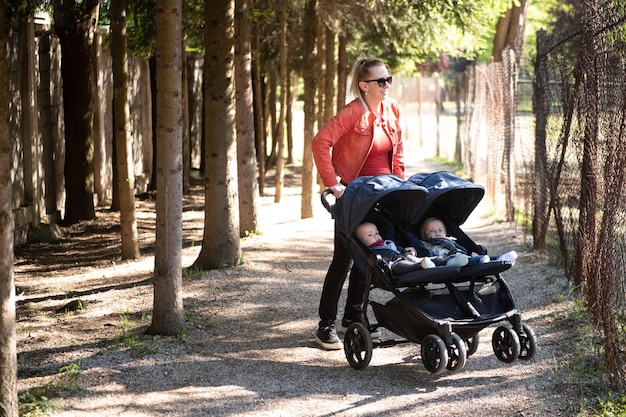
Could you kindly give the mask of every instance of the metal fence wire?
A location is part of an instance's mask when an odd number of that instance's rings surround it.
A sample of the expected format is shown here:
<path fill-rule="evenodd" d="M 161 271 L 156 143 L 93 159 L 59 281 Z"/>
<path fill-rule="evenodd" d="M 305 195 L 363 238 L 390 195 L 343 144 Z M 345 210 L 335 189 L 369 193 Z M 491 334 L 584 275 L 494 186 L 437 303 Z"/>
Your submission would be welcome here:
<path fill-rule="evenodd" d="M 626 6 L 622 2 L 585 0 L 585 5 L 569 21 L 557 26 L 551 34 L 539 31 L 535 69 L 535 142 L 534 163 L 524 164 L 520 193 L 525 196 L 523 206 L 528 218 L 532 218 L 533 241 L 536 248 L 547 250 L 561 261 L 566 271 L 583 294 L 598 330 L 603 338 L 608 377 L 620 392 L 626 391 L 626 202 L 626 96 Z"/>
<path fill-rule="evenodd" d="M 431 118 L 428 110 L 436 107 L 408 94 L 434 85 L 432 81 L 418 80 L 416 86 L 405 80 L 394 80 L 395 97 L 400 98 L 409 120 L 420 120 L 406 127 L 407 137 L 418 137 L 419 143 L 435 143 L 436 155 L 453 159 L 458 150 L 456 138 L 458 134 L 463 167 L 472 181 L 485 185 L 487 192 L 483 201 L 498 215 L 505 214 L 506 221 L 524 221 L 532 231 L 532 244 L 537 249 L 546 251 L 561 264 L 584 298 L 595 323 L 594 327 L 603 340 L 607 374 L 616 389 L 626 393 L 626 198 L 626 116 L 626 3 L 613 0 L 584 0 L 584 7 L 573 8 L 573 15 L 560 19 L 550 34 L 542 31 L 537 35 L 537 56 L 532 70 L 518 59 L 512 49 L 505 51 L 502 62 L 478 63 L 469 67 L 464 74 L 462 94 L 455 99 L 464 101 L 458 125 L 447 119 L 442 124 L 439 116 L 448 117 L 449 110 Z M 458 126 L 456 133 L 438 130 L 442 127 Z M 436 132 L 430 129 L 432 119 Z"/>

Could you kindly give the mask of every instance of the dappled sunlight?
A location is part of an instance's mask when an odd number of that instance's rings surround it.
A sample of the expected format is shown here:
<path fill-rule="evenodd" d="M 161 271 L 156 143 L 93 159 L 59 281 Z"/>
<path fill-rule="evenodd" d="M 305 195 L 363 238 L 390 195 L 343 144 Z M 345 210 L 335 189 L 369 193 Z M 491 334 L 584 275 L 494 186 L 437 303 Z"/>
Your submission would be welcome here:
<path fill-rule="evenodd" d="M 523 406 L 493 400 L 493 394 L 499 398 L 528 388 L 531 405 L 541 414 L 543 402 L 550 401 L 549 381 L 561 330 L 556 319 L 562 308 L 553 304 L 559 298 L 554 279 L 548 280 L 553 272 L 543 269 L 545 259 L 529 255 L 530 250 L 519 241 L 519 232 L 505 224 L 493 225 L 491 219 L 478 217 L 469 224 L 472 235 L 497 248 L 507 245 L 521 253 L 517 265 L 505 273 L 513 295 L 524 295 L 518 307 L 525 322 L 538 328 L 539 352 L 533 361 L 504 364 L 495 357 L 490 341 L 495 325 L 481 330 L 479 347 L 461 372 L 433 376 L 423 367 L 419 343 L 406 343 L 385 349 L 375 348 L 368 368 L 358 372 L 349 365 L 343 350 L 326 351 L 317 347 L 314 337 L 318 321 L 318 304 L 323 281 L 332 258 L 334 223 L 328 212 L 315 200 L 315 218 L 300 220 L 300 190 L 290 190 L 277 205 L 271 195 L 261 198 L 260 229 L 241 240 L 242 260 L 237 266 L 207 271 L 191 269 L 201 250 L 204 215 L 201 198 L 186 198 L 183 226 L 184 246 L 182 251 L 183 299 L 185 326 L 177 337 L 153 337 L 143 334 L 151 321 L 153 303 L 154 229 L 155 216 L 150 201 L 143 201 L 138 216 L 143 257 L 134 261 L 119 260 L 119 229 L 103 220 L 70 228 L 68 241 L 23 252 L 16 268 L 18 295 L 18 347 L 21 365 L 20 388 L 40 385 L 56 376 L 62 366 L 78 362 L 83 370 L 79 391 L 57 399 L 54 416 L 218 416 L 339 416 L 418 415 L 429 416 L 454 415 L 460 411 L 472 415 L 513 415 L 526 412 Z M 65 312 L 63 306 L 77 298 L 85 303 L 84 308 Z M 339 301 L 339 316 L 345 302 L 345 289 Z M 123 342 L 123 336 L 132 337 L 133 344 Z M 542 350 L 542 342 L 549 342 L 551 349 Z M 394 337 L 387 329 L 382 329 L 384 337 Z M 112 213 L 106 213 L 109 221 L 118 218 Z M 74 263 L 68 263 L 68 254 L 73 254 Z"/>

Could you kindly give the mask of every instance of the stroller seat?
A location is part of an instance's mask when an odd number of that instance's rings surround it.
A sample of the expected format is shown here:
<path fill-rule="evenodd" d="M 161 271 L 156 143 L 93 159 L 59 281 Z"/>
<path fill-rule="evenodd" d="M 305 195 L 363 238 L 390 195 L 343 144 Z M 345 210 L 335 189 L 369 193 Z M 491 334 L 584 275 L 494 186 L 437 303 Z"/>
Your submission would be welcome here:
<path fill-rule="evenodd" d="M 384 275 L 388 277 L 394 288 L 401 288 L 431 283 L 441 283 L 450 281 L 459 276 L 461 268 L 454 266 L 440 266 L 433 268 L 416 270 L 403 274 L 393 274 L 390 269 L 388 264 L 383 260 L 381 256 L 370 252 L 367 256 L 367 260 L 370 267 L 376 270 L 388 271 Z M 364 251 L 367 250 L 361 245 L 358 246 Z"/>
<path fill-rule="evenodd" d="M 397 287 L 404 287 L 418 284 L 439 283 L 448 281 L 457 276 L 461 273 L 462 269 L 457 267 L 447 266 L 441 266 L 433 268 L 425 269 L 413 271 L 402 275 L 394 275 L 391 282 Z"/>

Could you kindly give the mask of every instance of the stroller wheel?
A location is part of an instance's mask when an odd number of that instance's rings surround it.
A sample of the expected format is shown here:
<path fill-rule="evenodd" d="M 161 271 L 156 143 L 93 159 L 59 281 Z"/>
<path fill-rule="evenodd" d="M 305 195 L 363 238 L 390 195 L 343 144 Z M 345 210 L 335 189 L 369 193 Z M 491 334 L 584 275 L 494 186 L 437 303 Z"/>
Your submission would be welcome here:
<path fill-rule="evenodd" d="M 433 374 L 437 375 L 442 373 L 445 371 L 448 364 L 448 352 L 445 344 L 441 337 L 435 334 L 429 334 L 422 340 L 421 349 L 421 355 L 422 361 L 426 369 Z"/>
<path fill-rule="evenodd" d="M 373 343 L 368 329 L 361 323 L 355 322 L 349 326 L 344 335 L 344 351 L 347 359 L 351 367 L 361 370 L 367 367 L 372 357 Z"/>
<path fill-rule="evenodd" d="M 466 345 L 464 340 L 456 333 L 452 333 L 451 336 L 452 336 L 453 344 L 450 346 L 448 346 L 448 356 L 447 369 L 453 372 L 457 372 L 463 369 L 466 363 L 467 356 L 466 349 Z"/>
<path fill-rule="evenodd" d="M 494 330 L 492 341 L 492 345 L 494 353 L 499 360 L 506 363 L 512 363 L 520 354 L 520 341 L 518 335 L 511 328 L 504 326 L 500 326 Z"/>
<path fill-rule="evenodd" d="M 533 358 L 537 350 L 537 346 L 536 337 L 533 330 L 528 326 L 526 324 L 522 324 L 523 334 L 518 335 L 520 343 L 520 353 L 517 359 L 524 360 L 529 360 Z"/>
<path fill-rule="evenodd" d="M 477 351 L 479 344 L 479 337 L 478 333 L 466 339 L 467 351 L 467 353 L 466 351 L 468 357 L 475 353 Z"/>

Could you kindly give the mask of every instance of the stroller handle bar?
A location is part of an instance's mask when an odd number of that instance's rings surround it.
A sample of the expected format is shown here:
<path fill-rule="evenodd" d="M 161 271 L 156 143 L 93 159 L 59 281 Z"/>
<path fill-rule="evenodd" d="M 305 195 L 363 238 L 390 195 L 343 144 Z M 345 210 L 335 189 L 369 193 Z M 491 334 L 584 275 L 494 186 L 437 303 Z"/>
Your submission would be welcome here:
<path fill-rule="evenodd" d="M 322 204 L 327 211 L 332 214 L 332 210 L 335 204 L 331 204 L 328 198 L 328 197 L 333 195 L 333 194 L 332 190 L 328 189 L 326 189 L 322 192 L 321 196 L 321 200 Z"/>

